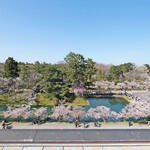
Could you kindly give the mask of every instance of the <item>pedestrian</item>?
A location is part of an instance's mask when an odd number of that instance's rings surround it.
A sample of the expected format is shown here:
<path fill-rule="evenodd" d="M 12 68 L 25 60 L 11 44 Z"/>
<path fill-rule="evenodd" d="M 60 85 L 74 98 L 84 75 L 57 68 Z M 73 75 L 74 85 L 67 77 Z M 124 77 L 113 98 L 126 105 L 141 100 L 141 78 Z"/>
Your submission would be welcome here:
<path fill-rule="evenodd" d="M 131 126 L 132 125 L 130 120 L 129 122 L 129 126 Z"/>
<path fill-rule="evenodd" d="M 5 128 L 5 127 L 6 123 L 5 125 L 6 121 L 4 119 L 2 122 L 2 126 L 4 130 Z"/>
<path fill-rule="evenodd" d="M 148 121 L 148 127 L 150 125 L 150 121 Z"/>
<path fill-rule="evenodd" d="M 33 122 L 33 124 L 37 124 L 37 120 L 34 119 Z"/>
<path fill-rule="evenodd" d="M 78 125 L 78 121 L 76 119 L 75 124 L 76 129 Z"/>
<path fill-rule="evenodd" d="M 38 116 L 37 124 L 40 125 L 40 116 Z"/>
<path fill-rule="evenodd" d="M 83 128 L 86 128 L 86 125 L 84 121 L 83 126 Z"/>

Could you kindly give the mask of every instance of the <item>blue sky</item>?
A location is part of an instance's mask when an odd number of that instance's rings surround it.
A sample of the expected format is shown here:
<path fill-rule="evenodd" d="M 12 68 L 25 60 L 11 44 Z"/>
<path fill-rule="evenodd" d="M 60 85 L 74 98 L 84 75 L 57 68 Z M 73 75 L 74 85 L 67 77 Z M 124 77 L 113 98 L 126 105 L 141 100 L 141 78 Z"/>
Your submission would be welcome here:
<path fill-rule="evenodd" d="M 84 55 L 85 58 L 91 58 L 98 63 L 113 64 L 119 64 L 127 62 L 133 62 L 138 65 L 141 65 L 146 63 L 150 64 L 150 0 L 0 0 L 0 62 L 4 62 L 9 57 L 14 57 L 16 61 L 31 62 L 39 61 L 41 62 L 56 63 L 64 59 L 64 58 L 70 51 Z"/>

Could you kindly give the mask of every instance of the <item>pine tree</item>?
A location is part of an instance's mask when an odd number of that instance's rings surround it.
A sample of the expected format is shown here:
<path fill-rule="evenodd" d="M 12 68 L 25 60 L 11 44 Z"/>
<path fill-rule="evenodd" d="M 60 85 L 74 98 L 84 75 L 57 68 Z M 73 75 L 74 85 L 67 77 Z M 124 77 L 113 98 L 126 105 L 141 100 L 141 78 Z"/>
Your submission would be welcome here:
<path fill-rule="evenodd" d="M 3 77 L 8 78 L 15 78 L 19 76 L 19 71 L 18 62 L 13 59 L 12 57 L 8 57 L 8 58 L 5 62 L 4 68 L 4 72 Z"/>

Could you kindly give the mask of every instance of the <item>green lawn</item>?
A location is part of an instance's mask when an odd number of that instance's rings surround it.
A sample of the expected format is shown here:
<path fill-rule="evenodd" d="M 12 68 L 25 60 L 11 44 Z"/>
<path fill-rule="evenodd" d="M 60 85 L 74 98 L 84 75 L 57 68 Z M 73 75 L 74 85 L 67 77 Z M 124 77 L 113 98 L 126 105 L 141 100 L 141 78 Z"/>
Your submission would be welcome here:
<path fill-rule="evenodd" d="M 38 97 L 37 102 L 38 105 L 43 105 L 47 106 L 50 105 L 57 104 L 57 101 L 58 99 L 54 97 L 54 98 L 51 99 L 48 97 L 47 96 L 45 93 L 38 93 Z M 81 105 L 79 106 L 89 105 L 89 101 L 83 97 L 78 97 L 80 96 L 76 97 L 74 101 L 71 103 L 72 102 L 68 102 L 64 105 Z"/>
<path fill-rule="evenodd" d="M 40 105 L 50 106 L 56 104 L 57 104 L 57 100 L 59 99 L 55 98 L 55 97 L 50 99 L 47 95 L 48 94 L 42 93 L 38 93 L 37 96 L 38 94 L 38 99 L 36 101 L 37 104 Z"/>
<path fill-rule="evenodd" d="M 5 101 L 9 100 L 9 98 L 8 93 L 0 93 L 0 100 L 4 100 L 2 101 L 6 100 Z M 11 95 L 12 95 L 12 94 L 11 93 Z"/>
<path fill-rule="evenodd" d="M 10 98 L 8 93 L 0 93 L 0 104 L 1 106 L 12 105 L 19 105 L 26 104 L 26 100 L 25 99 L 21 99 L 20 101 L 20 99 L 16 99 L 16 102 L 13 97 L 14 97 L 14 94 L 12 93 L 10 93 Z"/>
<path fill-rule="evenodd" d="M 9 93 L 2 93 L 4 94 L 0 94 L 0 105 L 4 105 L 2 106 L 9 105 L 19 105 L 26 104 L 26 100 L 22 99 L 23 100 L 17 99 L 16 102 L 13 98 L 14 95 L 11 92 L 10 96 L 10 98 L 8 94 Z M 38 93 L 37 95 L 36 104 L 34 105 L 49 106 L 57 104 L 58 99 L 55 97 L 52 98 L 50 97 L 45 93 Z M 79 96 L 75 98 L 71 104 L 71 102 L 67 102 L 66 105 L 81 105 L 79 106 L 89 105 L 89 101 L 83 97 Z"/>
<path fill-rule="evenodd" d="M 0 96 L 0 105 L 21 105 L 26 103 L 26 101 L 22 99 L 22 100 L 17 99 L 16 101 L 12 100 L 13 95 L 11 92 L 10 96 L 10 98 L 8 94 L 9 93 L 1 93 Z M 46 93 L 38 93 L 37 96 L 38 97 L 36 101 L 37 104 L 36 105 L 50 106 L 56 104 L 57 104 L 58 99 L 56 97 L 50 98 L 48 97 Z M 66 105 L 75 105 L 84 106 L 89 105 L 89 101 L 85 98 L 81 96 L 77 96 L 73 101 L 74 102 L 67 102 Z M 119 98 L 123 98 L 127 100 L 128 101 L 132 100 L 132 99 L 125 95 L 113 95 L 113 97 Z"/>
<path fill-rule="evenodd" d="M 66 105 L 80 105 L 81 106 L 90 105 L 88 100 L 83 97 L 76 97 L 74 101 L 71 103 L 67 102 L 69 103 L 66 103 Z"/>

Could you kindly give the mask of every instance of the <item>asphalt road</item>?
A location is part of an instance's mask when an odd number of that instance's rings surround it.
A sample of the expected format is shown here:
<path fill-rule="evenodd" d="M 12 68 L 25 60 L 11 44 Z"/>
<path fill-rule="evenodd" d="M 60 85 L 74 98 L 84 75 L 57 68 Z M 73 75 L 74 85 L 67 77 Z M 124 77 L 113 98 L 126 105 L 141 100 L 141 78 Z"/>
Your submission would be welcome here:
<path fill-rule="evenodd" d="M 13 143 L 39 143 L 37 142 L 46 143 L 95 143 L 120 142 L 149 142 L 150 144 L 150 130 L 148 129 L 100 129 L 84 129 L 74 130 L 70 129 L 56 130 L 43 130 L 24 129 L 26 130 L 18 129 L 6 130 L 2 129 L 1 131 L 0 129 L 0 143 L 8 143 L 6 142 Z"/>

